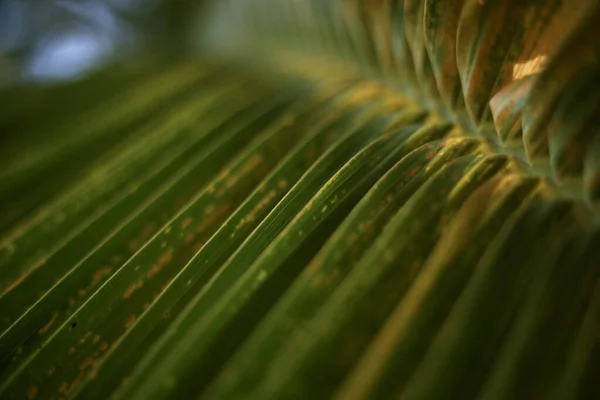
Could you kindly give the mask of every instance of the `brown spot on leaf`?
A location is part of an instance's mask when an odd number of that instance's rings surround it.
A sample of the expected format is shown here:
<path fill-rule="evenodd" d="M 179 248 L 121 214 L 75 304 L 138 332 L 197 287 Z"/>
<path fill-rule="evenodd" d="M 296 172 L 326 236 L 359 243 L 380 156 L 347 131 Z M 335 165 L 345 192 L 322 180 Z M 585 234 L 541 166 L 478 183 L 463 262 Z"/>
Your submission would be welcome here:
<path fill-rule="evenodd" d="M 351 233 L 348 237 L 347 240 L 347 245 L 353 245 L 356 240 L 357 237 L 355 233 Z"/>
<path fill-rule="evenodd" d="M 71 384 L 67 390 L 68 395 L 69 394 L 72 394 L 77 387 L 79 386 L 81 377 L 80 379 L 79 375 Z"/>
<path fill-rule="evenodd" d="M 314 159 L 316 156 L 316 148 L 313 146 L 311 146 L 308 150 L 306 156 L 307 154 L 307 159 L 310 161 Z"/>
<path fill-rule="evenodd" d="M 154 232 L 156 228 L 155 228 L 154 224 L 148 224 L 143 230 L 141 234 L 141 237 L 144 239 L 148 238 Z"/>
<path fill-rule="evenodd" d="M 184 240 L 186 244 L 188 244 L 192 242 L 196 236 L 194 232 L 188 232 L 185 236 Z"/>
<path fill-rule="evenodd" d="M 67 383 L 62 383 L 59 387 L 59 393 L 65 393 L 68 387 Z"/>
<path fill-rule="evenodd" d="M 310 273 L 312 273 L 320 268 L 321 262 L 320 258 L 317 257 L 310 262 L 306 268 L 306 271 Z"/>
<path fill-rule="evenodd" d="M 108 343 L 109 342 L 105 341 L 100 345 L 99 350 L 103 352 L 107 350 L 109 346 L 108 347 Z"/>
<path fill-rule="evenodd" d="M 125 322 L 125 328 L 128 329 L 135 323 L 136 317 L 137 316 L 133 315 L 134 314 L 128 316 Z"/>
<path fill-rule="evenodd" d="M 187 217 L 182 221 L 181 226 L 184 230 L 186 228 L 192 223 L 192 219 L 191 217 Z"/>
<path fill-rule="evenodd" d="M 25 279 L 26 275 L 22 275 L 14 281 L 9 284 L 4 291 L 4 293 L 8 292 L 12 290 L 16 287 Z"/>
<path fill-rule="evenodd" d="M 230 205 L 226 204 L 218 207 L 212 212 L 196 227 L 196 232 L 200 233 L 205 231 L 208 227 L 212 226 L 216 222 L 218 222 L 223 215 L 230 209 Z"/>
<path fill-rule="evenodd" d="M 139 244 L 137 240 L 132 240 L 128 245 L 129 250 L 133 252 L 134 251 L 138 249 L 139 245 Z"/>
<path fill-rule="evenodd" d="M 253 157 L 243 164 L 239 170 L 235 172 L 232 176 L 229 176 L 224 185 L 219 190 L 216 195 L 217 197 L 221 197 L 227 190 L 235 186 L 239 181 L 243 179 L 247 176 L 255 169 L 260 166 L 263 162 L 263 156 L 259 154 L 255 154 Z"/>
<path fill-rule="evenodd" d="M 286 115 L 282 116 L 282 122 L 284 126 L 289 126 L 295 123 L 295 116 L 290 114 L 284 114 Z"/>
<path fill-rule="evenodd" d="M 313 287 L 321 289 L 328 289 L 331 285 L 338 277 L 340 275 L 339 270 L 335 269 L 328 272 L 325 271 L 317 273 L 313 278 L 311 283 Z"/>
<path fill-rule="evenodd" d="M 415 167 L 411 169 L 408 173 L 409 176 L 412 177 L 418 172 L 419 172 L 420 168 L 421 167 Z"/>
<path fill-rule="evenodd" d="M 205 243 L 205 241 L 203 240 L 198 243 L 194 245 L 193 252 L 196 253 L 200 251 L 203 247 Z"/>
<path fill-rule="evenodd" d="M 124 292 L 123 297 L 125 299 L 127 299 L 131 297 L 133 293 L 137 288 L 137 283 L 132 283 L 126 291 Z"/>
<path fill-rule="evenodd" d="M 47 332 L 47 331 L 51 326 L 55 320 L 58 315 L 58 313 L 56 312 L 54 313 L 53 313 L 52 317 L 48 323 L 41 328 L 38 332 L 39 334 L 43 334 Z"/>
<path fill-rule="evenodd" d="M 241 220 L 236 227 L 236 230 L 240 228 L 245 224 L 249 222 L 253 222 L 256 218 L 256 214 L 269 205 L 276 196 L 276 192 L 272 189 L 266 196 L 262 198 L 258 204 L 252 209 L 246 217 Z"/>
<path fill-rule="evenodd" d="M 93 367 L 95 364 L 95 362 L 93 358 L 89 357 L 84 360 L 84 361 L 80 366 L 80 370 L 84 370 L 88 368 Z"/>
<path fill-rule="evenodd" d="M 69 355 L 73 355 L 75 353 L 75 349 L 76 348 L 73 347 L 69 348 L 68 353 Z"/>
<path fill-rule="evenodd" d="M 34 386 L 27 390 L 27 398 L 29 399 L 33 399 L 37 396 L 38 390 L 38 388 Z"/>
<path fill-rule="evenodd" d="M 151 278 L 160 272 L 168 263 L 172 261 L 173 258 L 172 251 L 169 251 L 162 256 L 152 268 L 148 271 L 147 276 L 149 278 Z"/>
<path fill-rule="evenodd" d="M 108 275 L 109 275 L 113 268 L 109 267 L 104 267 L 95 271 L 92 278 L 92 285 L 96 285 L 101 282 L 104 277 Z"/>

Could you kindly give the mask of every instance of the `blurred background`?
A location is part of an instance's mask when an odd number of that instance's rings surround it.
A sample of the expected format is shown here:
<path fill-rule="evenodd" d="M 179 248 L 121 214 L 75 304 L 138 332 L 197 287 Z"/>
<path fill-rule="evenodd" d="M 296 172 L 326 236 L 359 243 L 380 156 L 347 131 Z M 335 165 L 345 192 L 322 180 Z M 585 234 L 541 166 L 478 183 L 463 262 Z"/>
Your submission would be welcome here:
<path fill-rule="evenodd" d="M 111 62 L 121 62 L 144 56 L 166 52 L 180 54 L 190 51 L 190 26 L 206 2 L 205 0 L 0 0 L 0 88 L 37 84 L 53 84 L 76 80 Z"/>

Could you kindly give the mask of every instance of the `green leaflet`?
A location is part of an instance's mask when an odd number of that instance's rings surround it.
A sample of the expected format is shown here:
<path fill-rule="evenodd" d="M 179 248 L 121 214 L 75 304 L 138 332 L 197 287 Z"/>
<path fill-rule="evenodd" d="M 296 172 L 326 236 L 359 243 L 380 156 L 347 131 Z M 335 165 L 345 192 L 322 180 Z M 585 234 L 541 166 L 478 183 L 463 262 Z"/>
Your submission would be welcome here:
<path fill-rule="evenodd" d="M 237 333 L 266 310 L 260 311 L 265 298 L 276 298 L 286 286 L 285 281 L 295 276 L 322 243 L 320 238 L 331 226 L 318 224 L 326 219 L 339 217 L 338 208 L 344 216 L 350 200 L 363 190 L 359 182 L 358 187 L 347 180 L 352 176 L 360 182 L 362 173 L 366 178 L 372 172 L 367 167 L 370 153 L 376 143 L 356 155 L 340 171 L 335 172 L 364 145 L 381 134 L 388 122 L 384 119 L 376 123 L 372 122 L 361 128 L 356 125 L 319 159 L 220 270 L 204 290 L 194 300 L 159 344 L 151 357 L 144 360 L 128 389 L 122 392 L 119 396 L 168 396 L 173 393 L 185 393 L 186 387 L 177 387 L 177 383 L 198 387 L 206 381 L 176 381 L 177 377 L 174 373 L 193 363 L 208 375 L 222 359 L 228 357 L 228 348 L 220 348 L 215 339 L 228 336 L 222 333 L 231 318 L 238 324 L 226 330 L 232 334 Z M 196 364 L 206 352 L 217 350 L 210 364 Z M 286 261 L 287 278 L 276 273 L 276 267 Z M 158 365 L 151 361 L 165 351 L 168 360 Z M 276 219 L 287 218 L 295 217 L 284 230 L 280 231 L 284 226 Z M 233 281 L 238 289 L 232 292 L 225 292 Z M 264 248 L 264 253 L 257 258 L 252 254 Z M 306 195 L 317 195 L 307 204 Z M 203 332 L 200 343 L 195 332 Z M 160 379 L 146 380 L 147 376 L 158 376 Z M 318 231 L 311 235 L 313 228 Z M 288 210 L 285 215 L 280 210 Z M 296 216 L 294 209 L 300 211 Z M 270 236 L 269 242 L 263 241 Z"/>
<path fill-rule="evenodd" d="M 161 187 L 156 188 L 166 177 L 159 175 L 148 182 L 148 192 L 155 188 L 159 190 L 135 210 L 139 197 L 133 196 L 129 203 L 121 204 L 117 212 L 133 212 L 131 216 L 96 247 L 78 262 L 76 257 L 69 256 L 69 246 L 63 251 L 57 253 L 50 263 L 30 274 L 24 282 L 8 294 L 0 298 L 0 304 L 4 304 L 15 312 L 15 316 L 26 310 L 25 314 L 0 336 L 0 350 L 4 357 L 16 349 L 18 344 L 35 331 L 40 329 L 34 341 L 28 339 L 27 348 L 32 349 L 41 343 L 107 279 L 165 223 L 169 221 L 198 189 L 197 184 L 208 183 L 218 168 L 222 167 L 233 154 L 241 149 L 261 127 L 266 125 L 271 117 L 281 105 L 281 99 L 274 100 L 235 113 L 232 119 L 226 123 L 219 122 L 221 116 L 196 126 L 200 131 L 207 130 L 207 137 L 195 146 L 185 148 L 191 152 L 186 158 L 194 157 Z M 31 292 L 22 293 L 26 287 L 35 293 L 43 289 L 48 280 L 53 278 L 59 280 L 50 291 L 42 297 L 28 310 Z M 111 229 L 114 213 L 109 212 L 102 222 Z M 90 234 L 84 230 L 81 236 L 81 241 L 88 241 Z M 92 235 L 102 228 L 97 223 L 91 227 Z M 62 279 L 60 272 L 74 264 L 72 268 Z M 143 185 L 132 193 L 146 194 Z M 23 359 L 28 352 L 21 349 L 17 357 Z M 179 161 L 168 167 L 181 166 Z M 76 246 L 82 243 L 74 240 Z M 73 264 L 66 264 L 70 258 Z"/>
<path fill-rule="evenodd" d="M 258 144 L 251 147 L 234 162 L 232 171 L 223 170 L 213 185 L 207 187 L 182 211 L 129 260 L 75 313 L 51 336 L 43 342 L 43 347 L 23 362 L 4 383 L 0 390 L 8 390 L 15 381 L 30 379 L 28 373 L 42 381 L 42 376 L 51 383 L 55 378 L 48 372 L 61 367 L 63 371 L 62 379 L 66 378 L 65 365 L 54 365 L 55 354 L 46 346 L 49 341 L 56 347 L 61 347 L 70 356 L 67 365 L 73 368 L 73 382 L 77 382 L 79 374 L 88 372 L 90 365 L 80 369 L 81 364 L 90 363 L 92 353 L 102 354 L 117 336 L 133 323 L 136 315 L 153 299 L 190 257 L 195 248 L 208 239 L 217 227 L 254 186 L 265 174 L 270 162 L 274 162 L 278 151 L 285 151 L 285 143 L 294 144 L 294 137 L 276 129 L 268 129 L 257 140 L 268 153 L 263 156 L 259 153 L 247 154 L 257 148 Z M 252 137 L 252 132 L 234 128 L 226 135 L 219 135 L 215 147 L 207 149 L 207 157 L 202 168 L 210 170 L 223 164 L 228 159 L 222 157 L 226 154 L 233 154 L 234 149 L 241 150 Z M 192 225 L 192 221 L 202 215 L 208 216 Z M 72 392 L 76 385 L 69 383 L 66 390 Z M 73 336 L 77 337 L 77 353 L 72 341 Z M 65 382 L 54 382 L 57 390 Z M 27 368 L 27 373 L 23 373 L 26 366 L 33 364 L 35 368 Z M 103 320 L 111 314 L 110 324 Z M 124 302 L 130 304 L 126 308 L 118 302 Z M 267 107 L 265 116 L 273 111 Z M 282 102 L 280 97 L 274 104 Z M 252 118 L 261 117 L 260 113 Z M 267 154 L 273 158 L 268 159 Z"/>
<path fill-rule="evenodd" d="M 556 367 L 563 366 L 585 316 L 587 303 L 589 304 L 598 281 L 600 271 L 597 267 L 598 233 L 580 228 L 569 232 L 557 246 L 550 249 L 550 254 L 538 272 L 513 329 L 509 333 L 492 373 L 480 395 L 487 399 L 508 399 L 520 395 L 536 398 L 551 398 L 560 394 L 558 382 L 563 380 L 563 369 Z M 550 330 L 554 331 L 552 335 L 546 334 Z M 545 310 L 552 310 L 551 314 Z"/>
<path fill-rule="evenodd" d="M 413 182 L 419 179 L 424 181 L 427 174 L 418 174 L 439 151 L 443 151 L 445 142 L 441 141 L 425 144 L 440 137 L 447 133 L 449 127 L 442 125 L 427 125 L 419 131 L 416 126 L 407 127 L 398 133 L 405 137 L 397 152 L 399 157 L 419 147 L 393 166 L 373 187 L 356 206 L 316 256 L 297 278 L 292 286 L 282 297 L 238 353 L 227 365 L 211 389 L 207 392 L 207 397 L 225 397 L 242 395 L 259 383 L 259 379 L 263 374 L 269 362 L 274 358 L 288 336 L 303 325 L 304 321 L 312 315 L 357 262 L 361 254 L 366 251 L 395 212 L 418 186 Z M 432 167 L 427 173 L 435 172 Z"/>
<path fill-rule="evenodd" d="M 345 33 L 345 37 L 349 42 L 351 50 L 351 56 L 356 64 L 365 69 L 374 69 L 377 64 L 375 48 L 366 21 L 366 6 L 361 1 L 345 1 L 335 0 L 332 1 L 337 22 L 341 27 Z"/>
<path fill-rule="evenodd" d="M 527 102 L 527 94 L 531 89 L 537 75 L 530 75 L 530 76 L 517 80 L 503 88 L 493 96 L 490 102 L 490 110 L 492 114 L 494 122 L 494 126 L 500 141 L 506 148 L 512 151 L 515 150 L 523 155 L 522 120 L 522 116 L 523 110 Z"/>
<path fill-rule="evenodd" d="M 141 127 L 157 114 L 169 110 L 176 112 L 178 107 L 183 105 L 188 97 L 204 86 L 214 84 L 214 78 L 220 77 L 207 72 L 201 65 L 192 63 L 176 67 L 159 77 L 150 80 L 114 97 L 74 119 L 70 119 L 48 134 L 48 139 L 24 151 L 14 151 L 19 157 L 14 160 L 9 159 L 0 174 L 0 228 L 5 229 L 17 222 L 49 198 L 57 194 L 80 175 L 80 171 L 72 166 L 87 167 L 90 161 L 96 161 L 99 165 L 107 161 L 103 156 L 106 151 L 119 151 L 117 146 L 128 139 L 135 140 L 146 133 Z M 123 106 L 115 107 L 115 103 Z"/>
<path fill-rule="evenodd" d="M 41 145 L 51 145 L 52 141 L 58 139 L 56 132 L 68 132 L 67 126 L 73 117 L 88 113 L 88 117 L 103 104 L 114 99 L 126 90 L 162 77 L 166 71 L 174 71 L 176 66 L 181 66 L 181 60 L 166 59 L 161 57 L 152 61 L 140 58 L 127 66 L 110 66 L 96 71 L 84 79 L 73 82 L 64 82 L 60 84 L 14 88 L 6 88 L 0 92 L 0 101 L 3 105 L 0 115 L 0 128 L 9 135 L 3 137 L 0 149 L 0 156 L 4 161 L 13 158 L 20 151 L 28 151 L 37 148 Z M 197 69 L 203 76 L 210 72 L 211 67 L 207 64 L 203 66 L 198 65 Z M 34 119 L 29 117 L 36 114 Z"/>
<path fill-rule="evenodd" d="M 596 122 L 600 113 L 600 94 L 595 89 L 600 81 L 600 64 L 595 68 L 587 68 L 581 71 L 570 87 L 566 88 L 556 105 L 555 112 L 548 126 L 548 148 L 551 168 L 556 179 L 567 184 L 569 180 L 574 180 L 581 185 L 577 180 L 583 173 L 585 160 L 588 155 L 590 144 L 597 132 Z"/>
<path fill-rule="evenodd" d="M 527 102 L 523 114 L 523 146 L 530 162 L 547 168 L 549 151 L 549 126 L 553 121 L 553 116 L 564 92 L 567 95 L 574 90 L 571 86 L 577 86 L 579 73 L 588 76 L 590 70 L 598 69 L 598 42 L 594 39 L 598 33 L 598 19 L 600 15 L 600 4 L 594 1 L 586 1 L 579 7 L 570 11 L 581 14 L 579 18 L 568 21 L 569 24 L 579 23 L 574 26 L 572 35 L 567 36 L 556 50 L 556 54 L 548 60 L 548 66 L 541 73 L 528 94 Z M 557 113 L 559 118 L 557 122 L 561 122 L 570 116 Z M 560 126 L 552 127 L 552 131 L 556 131 Z M 567 124 L 566 128 L 569 133 L 572 129 Z M 549 81 L 553 81 L 552 86 L 544 83 Z M 580 123 L 575 121 L 569 119 L 569 123 Z M 556 164 L 555 170 L 562 169 Z M 564 3 L 564 8 L 569 8 L 568 4 Z"/>
<path fill-rule="evenodd" d="M 236 112 L 236 106 L 232 105 L 232 109 L 221 113 L 208 109 L 213 112 L 190 126 L 184 128 L 187 138 L 168 152 L 164 146 L 159 153 L 141 154 L 145 157 L 153 156 L 151 168 L 132 171 L 135 181 L 127 180 L 106 203 L 98 207 L 89 193 L 95 185 L 100 192 L 111 188 L 102 181 L 86 180 L 80 193 L 83 199 L 78 204 L 86 202 L 97 206 L 90 217 L 77 221 L 79 214 L 65 215 L 57 222 L 51 215 L 73 207 L 70 202 L 48 210 L 31 230 L 22 234 L 25 239 L 24 250 L 37 247 L 38 251 L 46 251 L 46 255 L 31 265 L 27 271 L 0 296 L 0 307 L 7 310 L 3 317 L 1 328 L 6 329 L 8 321 L 13 321 L 28 308 L 39 295 L 47 290 L 49 285 L 57 281 L 69 268 L 75 264 L 114 227 L 113 221 L 126 218 L 137 205 L 153 193 L 155 189 L 176 172 L 193 157 L 198 157 L 199 151 L 203 151 L 211 157 L 217 155 L 208 153 L 202 148 L 219 149 L 213 143 L 227 126 L 226 119 L 233 116 L 242 119 Z M 11 254 L 14 261 L 4 267 L 9 268 L 24 257 L 30 256 L 24 251 Z M 260 108 L 252 107 L 244 111 L 247 120 L 261 114 Z M 32 241 L 31 236 L 36 237 L 32 231 L 41 231 L 38 240 Z M 232 151 L 225 147 L 220 152 L 226 157 Z M 137 246 L 128 246 L 128 252 L 137 250 Z M 149 218 L 145 223 L 148 227 L 154 222 Z M 242 109 L 249 99 L 240 102 Z M 120 237 L 130 243 L 133 238 Z M 152 229 L 148 228 L 145 237 L 152 233 Z M 263 121 L 268 118 L 268 113 L 263 117 Z M 54 245 L 46 250 L 47 245 Z M 202 179 L 200 174 L 196 179 Z M 50 238 L 56 238 L 53 242 Z"/>
<path fill-rule="evenodd" d="M 547 254 L 548 245 L 558 238 L 563 231 L 573 225 L 572 218 L 573 204 L 566 201 L 533 201 L 514 222 L 504 227 L 500 236 L 492 244 L 482 259 L 426 354 L 401 395 L 417 399 L 432 398 L 451 391 L 466 397 L 474 396 L 480 389 L 478 383 L 490 367 L 490 362 L 497 353 L 505 338 L 505 331 L 514 324 L 515 312 L 526 296 L 532 280 L 539 270 L 540 262 Z M 532 244 L 526 241 L 524 237 L 534 237 L 542 232 L 550 233 Z M 457 368 L 448 369 L 448 365 L 462 365 L 469 364 L 469 369 Z M 430 385 L 433 379 L 437 385 Z M 502 294 L 502 301 L 497 300 Z"/>
<path fill-rule="evenodd" d="M 369 34 L 367 38 L 371 43 L 375 57 L 374 67 L 382 73 L 386 78 L 390 78 L 393 74 L 394 65 L 392 43 L 392 16 L 391 12 L 392 8 L 392 1 L 388 0 L 382 0 L 368 4 L 362 3 L 363 8 L 365 29 Z"/>
<path fill-rule="evenodd" d="M 299 118 L 299 126 L 292 128 L 300 132 L 308 126 L 313 126 L 306 132 L 305 136 L 249 196 L 247 200 L 225 221 L 219 229 L 201 248 L 181 271 L 126 333 L 109 351 L 104 359 L 92 373 L 93 379 L 84 386 L 79 395 L 86 398 L 96 397 L 102 398 L 124 380 L 123 369 L 127 367 L 128 363 L 137 361 L 145 355 L 147 343 L 151 343 L 159 337 L 196 292 L 205 285 L 215 271 L 235 250 L 294 184 L 316 159 L 318 154 L 327 149 L 336 138 L 334 128 L 343 121 L 352 118 L 348 113 L 351 109 L 340 105 L 331 109 L 325 108 L 323 113 L 318 112 L 306 122 Z M 333 101 L 343 98 L 345 94 L 343 90 Z M 144 343 L 140 343 L 142 337 L 146 338 Z M 318 108 L 320 104 L 313 106 Z"/>
<path fill-rule="evenodd" d="M 385 397 L 402 387 L 425 352 L 472 273 L 475 265 L 485 250 L 487 245 L 511 216 L 534 196 L 539 182 L 537 178 L 509 175 L 493 179 L 472 194 L 444 230 L 438 242 L 403 299 L 399 302 L 383 327 L 337 393 L 336 398 L 360 398 Z"/>
<path fill-rule="evenodd" d="M 29 168 L 41 168 L 40 161 L 47 162 L 52 159 L 49 155 L 56 157 L 62 151 L 68 151 L 82 144 L 86 144 L 97 135 L 103 135 L 110 134 L 112 129 L 117 128 L 121 125 L 146 113 L 153 103 L 163 101 L 171 95 L 191 83 L 210 76 L 202 64 L 188 63 L 171 69 L 158 78 L 153 79 L 116 96 L 100 106 L 88 111 L 87 115 L 80 115 L 77 120 L 67 121 L 60 130 L 69 132 L 54 144 L 54 148 L 40 147 L 37 151 L 28 153 L 26 157 L 7 163 L 7 168 L 2 171 L 0 182 L 8 182 L 10 177 L 16 181 L 21 180 L 14 176 L 21 171 L 25 171 Z M 83 125 L 90 131 L 85 135 L 81 135 L 76 128 L 81 128 Z M 114 108 L 115 103 L 123 103 L 124 107 Z"/>
<path fill-rule="evenodd" d="M 433 73 L 442 99 L 448 107 L 456 113 L 463 113 L 464 106 L 458 69 L 456 63 L 456 34 L 461 11 L 466 0 L 423 0 L 418 2 L 423 8 L 423 42 L 430 60 Z"/>
<path fill-rule="evenodd" d="M 475 125 L 486 130 L 491 120 L 489 101 L 501 88 L 510 83 L 540 70 L 546 57 L 552 57 L 560 46 L 560 42 L 573 28 L 586 10 L 585 3 L 575 8 L 560 0 L 547 0 L 532 2 L 501 0 L 490 0 L 482 4 L 474 0 L 467 0 L 463 6 L 458 27 L 456 41 L 457 51 L 456 62 L 460 73 L 466 107 Z"/>
<path fill-rule="evenodd" d="M 444 202 L 424 202 L 425 197 L 435 194 L 434 198 L 446 198 L 462 178 L 462 174 L 470 169 L 484 174 L 477 179 L 471 179 L 471 184 L 477 184 L 489 174 L 495 173 L 503 160 L 481 159 L 475 156 L 466 156 L 452 162 L 438 172 L 406 202 L 371 248 L 363 257 L 343 283 L 337 288 L 324 306 L 303 329 L 295 334 L 271 365 L 261 387 L 252 393 L 253 398 L 288 396 L 302 396 L 317 385 L 324 396 L 330 393 L 356 358 L 375 328 L 387 314 L 389 309 L 408 286 L 420 266 L 419 258 L 435 243 Z M 419 248 L 411 247 L 412 241 L 407 241 L 406 236 L 419 239 Z M 406 268 L 394 267 L 402 261 Z"/>
<path fill-rule="evenodd" d="M 531 398 L 597 398 L 600 394 L 597 377 L 600 368 L 597 210 L 589 210 L 599 196 L 598 82 L 600 8 L 596 1 L 446 0 L 222 0 L 207 8 L 199 44 L 215 60 L 153 66 L 139 58 L 140 71 L 119 71 L 71 86 L 0 93 L 2 137 L 0 191 L 0 398 L 69 399 L 223 398 Z"/>
<path fill-rule="evenodd" d="M 557 102 L 567 89 L 579 78 L 578 73 L 597 68 L 597 46 L 593 40 L 597 35 L 598 6 L 596 0 L 582 0 L 576 8 L 561 0 L 525 1 L 499 0 L 378 0 L 369 2 L 328 0 L 298 3 L 291 1 L 258 0 L 245 6 L 236 17 L 235 29 L 230 23 L 231 35 L 228 39 L 246 50 L 239 55 L 251 58 L 258 52 L 275 61 L 294 63 L 295 59 L 313 60 L 320 65 L 337 63 L 366 76 L 375 76 L 444 118 L 460 125 L 466 133 L 494 139 L 508 139 L 517 147 L 506 149 L 512 154 L 526 155 L 530 163 L 543 175 L 548 171 L 548 127 L 562 136 L 555 144 L 553 167 L 557 172 L 555 177 L 566 190 L 578 197 L 589 194 L 581 191 L 581 165 L 594 133 L 586 128 L 578 132 L 573 110 L 585 115 L 575 104 L 586 100 L 570 101 L 566 95 L 557 110 Z M 523 80 L 530 82 L 518 91 L 518 114 L 526 103 L 523 120 L 517 115 L 511 116 L 509 126 L 495 125 L 497 119 L 489 103 L 503 90 Z M 230 10 L 239 8 L 239 2 L 232 0 L 214 13 L 224 27 L 233 15 Z M 555 112 L 559 117 L 555 123 L 550 121 Z M 562 182 L 561 174 L 567 178 Z"/>
<path fill-rule="evenodd" d="M 407 44 L 412 53 L 412 62 L 413 60 L 416 79 L 420 86 L 421 91 L 425 95 L 430 107 L 434 109 L 443 116 L 447 113 L 439 95 L 439 90 L 434 75 L 430 58 L 425 47 L 424 18 L 425 9 L 423 0 L 404 0 L 404 27 Z"/>
<path fill-rule="evenodd" d="M 579 397 L 586 398 L 592 398 L 597 396 L 600 392 L 597 382 L 597 374 L 600 369 L 600 343 L 597 337 L 598 328 L 600 325 L 600 286 L 599 281 L 596 281 L 590 300 L 586 307 L 584 320 L 582 322 L 575 340 L 570 346 L 569 353 L 562 376 L 559 380 L 553 395 L 554 399 Z"/>
<path fill-rule="evenodd" d="M 586 154 L 586 158 L 584 162 L 584 172 L 583 176 L 584 188 L 584 197 L 589 204 L 596 210 L 598 210 L 600 203 L 600 157 L 598 156 L 600 153 L 600 136 L 597 132 L 596 135 L 591 142 Z"/>
<path fill-rule="evenodd" d="M 210 112 L 210 105 L 222 101 L 219 95 L 240 86 L 236 81 L 232 88 L 222 85 L 217 86 L 214 97 L 201 92 L 180 107 L 171 115 L 139 129 L 141 137 L 134 137 L 129 145 L 123 145 L 116 154 L 92 171 L 77 185 L 68 190 L 54 202 L 44 207 L 28 220 L 18 225 L 5 235 L 0 245 L 0 271 L 2 275 L 0 282 L 0 289 L 3 294 L 15 286 L 32 270 L 43 264 L 50 254 L 77 234 L 77 227 L 85 224 L 85 216 L 102 212 L 103 201 L 107 203 L 109 208 L 119 201 L 119 196 L 126 196 L 137 187 L 131 180 L 149 170 L 160 169 L 179 153 L 183 152 L 195 141 L 195 132 L 189 128 L 202 116 L 202 112 Z"/>

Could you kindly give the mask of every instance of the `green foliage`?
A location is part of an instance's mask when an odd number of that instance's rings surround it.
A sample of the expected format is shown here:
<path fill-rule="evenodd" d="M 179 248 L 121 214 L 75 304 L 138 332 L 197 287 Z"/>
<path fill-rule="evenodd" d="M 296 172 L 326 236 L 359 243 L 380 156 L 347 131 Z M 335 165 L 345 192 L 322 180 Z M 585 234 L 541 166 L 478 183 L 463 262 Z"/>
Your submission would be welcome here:
<path fill-rule="evenodd" d="M 596 36 L 600 14 L 592 0 L 573 10 L 560 1 L 522 2 L 514 0 L 335 1 L 230 0 L 214 4 L 204 31 L 205 59 L 154 63 L 123 73 L 111 68 L 77 84 L 24 93 L 0 120 L 6 130 L 0 185 L 0 398 L 154 399 L 185 398 L 490 398 L 596 398 L 600 392 L 596 377 L 600 363 L 600 275 L 597 212 L 598 173 L 597 80 L 600 62 Z M 49 98 L 64 104 L 42 107 Z"/>

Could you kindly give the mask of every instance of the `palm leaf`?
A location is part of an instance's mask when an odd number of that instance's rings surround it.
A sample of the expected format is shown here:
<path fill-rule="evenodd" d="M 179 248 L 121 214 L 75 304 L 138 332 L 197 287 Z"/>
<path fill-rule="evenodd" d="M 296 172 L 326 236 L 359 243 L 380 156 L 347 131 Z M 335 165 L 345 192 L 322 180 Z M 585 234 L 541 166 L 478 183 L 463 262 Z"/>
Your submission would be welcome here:
<path fill-rule="evenodd" d="M 202 59 L 153 62 L 124 73 L 111 68 L 79 83 L 45 90 L 3 94 L 2 102 L 16 101 L 0 115 L 0 126 L 10 132 L 3 139 L 0 184 L 0 398 L 32 398 L 131 399 L 166 398 L 495 398 L 597 398 L 600 392 L 596 377 L 600 363 L 600 278 L 598 225 L 600 76 L 600 5 L 591 0 L 573 5 L 563 1 L 469 0 L 342 1 L 222 0 L 210 7 L 198 29 L 204 53 Z"/>

